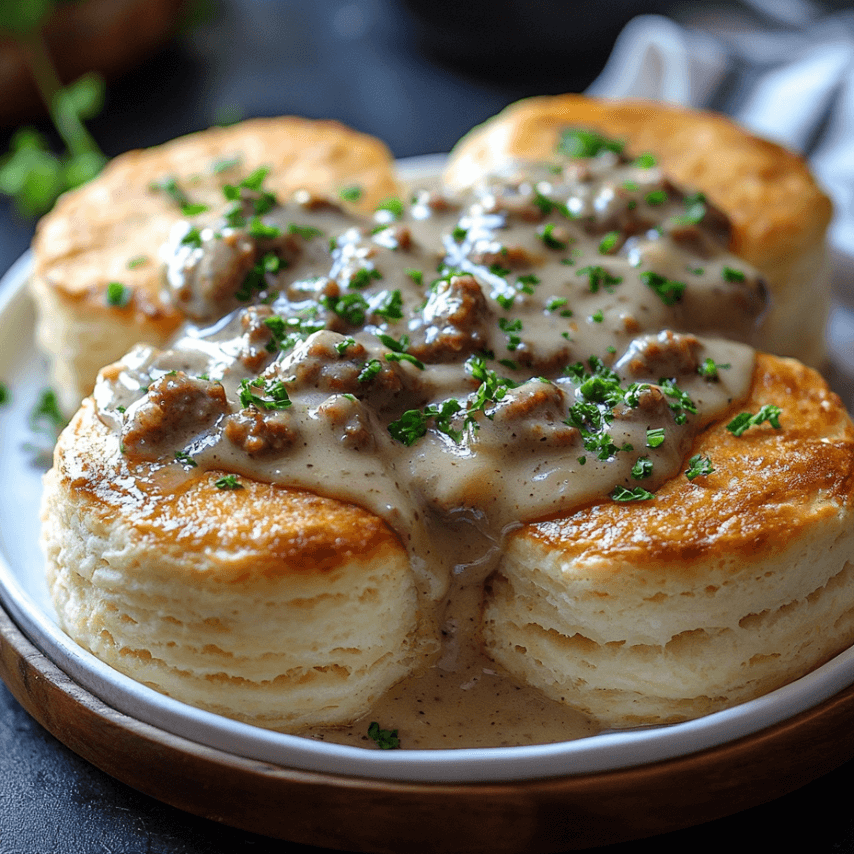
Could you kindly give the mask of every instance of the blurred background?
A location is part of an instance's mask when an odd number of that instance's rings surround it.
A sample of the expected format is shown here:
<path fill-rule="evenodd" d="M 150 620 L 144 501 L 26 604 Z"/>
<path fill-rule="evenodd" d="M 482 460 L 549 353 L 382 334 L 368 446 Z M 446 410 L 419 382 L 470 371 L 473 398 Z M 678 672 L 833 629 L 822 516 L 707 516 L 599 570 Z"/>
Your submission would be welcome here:
<path fill-rule="evenodd" d="M 382 138 L 400 158 L 448 151 L 465 132 L 518 97 L 592 89 L 600 94 L 655 96 L 720 109 L 812 156 L 843 213 L 854 213 L 854 19 L 848 3 L 786 0 L 704 3 L 633 0 L 145 0 L 0 0 L 0 191 L 0 275 L 28 248 L 36 221 L 25 183 L 35 175 L 57 180 L 57 170 L 98 168 L 100 152 L 109 157 L 207 127 L 252 117 L 286 114 L 335 119 Z M 0 852 L 212 854 L 240 851 L 281 852 L 281 844 L 198 820 L 157 803 L 108 778 L 64 748 L 33 722 L 0 684 Z M 657 841 L 659 850 L 676 852 L 698 842 L 725 845 L 749 828 L 770 845 L 787 843 L 794 816 L 809 815 L 811 851 L 854 851 L 854 818 L 833 806 L 854 772 L 846 766 L 786 798 L 698 830 L 676 833 Z M 95 69 L 107 82 L 72 90 L 61 135 L 48 117 L 33 80 L 34 66 L 48 91 Z M 854 253 L 854 225 L 847 233 L 838 223 L 836 235 Z M 80 148 L 75 160 L 66 153 L 68 138 Z"/>

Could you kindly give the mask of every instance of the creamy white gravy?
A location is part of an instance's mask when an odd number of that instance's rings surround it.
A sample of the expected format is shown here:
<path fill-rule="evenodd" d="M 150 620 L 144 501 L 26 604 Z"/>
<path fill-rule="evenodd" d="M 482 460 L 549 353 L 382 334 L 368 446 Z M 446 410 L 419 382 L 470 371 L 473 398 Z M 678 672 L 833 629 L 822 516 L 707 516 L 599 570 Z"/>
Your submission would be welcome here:
<path fill-rule="evenodd" d="M 190 321 L 169 351 L 138 347 L 99 380 L 95 395 L 100 418 L 117 432 L 126 456 L 159 466 L 212 468 L 259 480 L 295 485 L 361 505 L 386 519 L 408 550 L 426 619 L 424 632 L 442 639 L 435 661 L 386 695 L 369 716 L 399 731 L 403 747 L 458 747 L 548 742 L 589 734 L 596 726 L 565 706 L 507 679 L 481 652 L 478 631 L 482 585 L 500 560 L 502 537 L 524 522 L 560 514 L 595 500 L 652 500 L 657 485 L 680 474 L 696 431 L 748 392 L 754 355 L 748 343 L 765 307 L 764 288 L 755 270 L 726 251 L 727 223 L 700 195 L 686 196 L 668 183 L 656 167 L 606 151 L 594 157 L 510 170 L 463 199 L 424 190 L 407 203 L 392 199 L 372 220 L 359 220 L 320 200 L 301 196 L 282 206 L 265 193 L 258 174 L 227 191 L 232 203 L 223 215 L 180 224 L 163 252 L 168 292 Z M 364 721 L 347 730 L 315 732 L 315 737 L 367 744 Z"/>

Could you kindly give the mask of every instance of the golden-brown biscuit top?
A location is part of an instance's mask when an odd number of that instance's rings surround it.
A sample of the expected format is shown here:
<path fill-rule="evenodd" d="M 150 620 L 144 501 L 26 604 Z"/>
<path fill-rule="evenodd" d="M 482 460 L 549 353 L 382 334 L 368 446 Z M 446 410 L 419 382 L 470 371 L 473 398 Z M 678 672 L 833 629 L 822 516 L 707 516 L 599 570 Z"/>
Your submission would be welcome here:
<path fill-rule="evenodd" d="M 780 549 L 854 506 L 854 428 L 842 404 L 817 373 L 795 361 L 758 354 L 750 397 L 700 435 L 690 453 L 709 457 L 716 471 L 692 481 L 683 476 L 673 478 L 656 492 L 654 500 L 626 503 L 602 502 L 562 518 L 526 526 L 515 535 L 560 552 L 563 558 L 592 568 L 597 575 L 630 564 L 664 577 L 678 565 L 680 574 L 704 563 L 701 559 L 718 554 L 750 562 L 751 557 L 767 551 L 769 544 Z M 737 438 L 725 427 L 739 411 L 757 412 L 765 403 L 781 406 L 780 430 L 767 423 L 752 427 Z"/>
<path fill-rule="evenodd" d="M 172 178 L 193 203 L 207 204 L 216 209 L 224 206 L 222 186 L 236 183 L 259 167 L 270 167 L 264 186 L 283 200 L 300 188 L 338 201 L 340 190 L 357 185 L 362 192 L 353 209 L 371 212 L 380 201 L 399 192 L 390 152 L 381 141 L 334 122 L 284 117 L 248 120 L 232 127 L 208 129 L 149 149 L 128 152 L 112 160 L 95 180 L 60 198 L 52 212 L 41 220 L 33 243 L 35 274 L 66 299 L 86 301 L 90 309 L 115 312 L 115 306 L 107 309 L 105 295 L 110 281 L 119 281 L 132 289 L 133 299 L 123 310 L 174 326 L 180 321 L 177 311 L 160 299 L 161 273 L 158 251 L 175 222 L 184 218 L 173 197 L 151 186 Z"/>
<path fill-rule="evenodd" d="M 818 186 L 801 157 L 776 144 L 754 137 L 728 118 L 708 112 L 685 109 L 650 101 L 606 101 L 569 94 L 560 96 L 531 98 L 519 101 L 467 134 L 453 150 L 444 180 L 453 187 L 464 187 L 511 159 L 548 160 L 554 155 L 561 132 L 567 128 L 587 128 L 624 141 L 630 153 L 654 152 L 664 172 L 683 187 L 702 190 L 733 221 L 732 251 L 761 269 L 775 264 L 780 259 L 821 242 L 832 214 L 831 202 Z"/>
<path fill-rule="evenodd" d="M 130 525 L 134 539 L 155 552 L 184 555 L 186 574 L 213 572 L 218 581 L 239 583 L 265 577 L 326 574 L 356 560 L 366 563 L 382 553 L 405 554 L 399 540 L 382 519 L 354 505 L 301 490 L 239 477 L 240 489 L 217 488 L 216 481 L 226 473 L 219 471 L 185 472 L 177 465 L 154 469 L 146 464 L 132 464 L 118 452 L 118 441 L 98 419 L 88 398 L 58 441 L 54 463 L 76 512 L 89 515 L 88 528 L 105 531 L 115 525 Z"/>

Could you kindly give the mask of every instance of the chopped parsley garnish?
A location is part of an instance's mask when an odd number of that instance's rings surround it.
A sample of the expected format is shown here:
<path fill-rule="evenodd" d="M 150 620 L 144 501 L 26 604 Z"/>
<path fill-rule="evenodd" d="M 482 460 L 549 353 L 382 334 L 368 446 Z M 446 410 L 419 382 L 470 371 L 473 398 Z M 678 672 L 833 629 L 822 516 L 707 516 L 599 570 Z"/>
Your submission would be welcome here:
<path fill-rule="evenodd" d="M 646 194 L 645 199 L 646 203 L 652 206 L 659 206 L 666 203 L 668 199 L 668 193 L 664 190 L 655 190 Z"/>
<path fill-rule="evenodd" d="M 613 292 L 613 287 L 623 282 L 621 277 L 614 276 L 601 266 L 587 266 L 577 271 L 577 275 L 586 275 L 588 278 L 589 288 L 592 293 L 598 292 L 600 288 L 604 288 L 610 292 Z"/>
<path fill-rule="evenodd" d="M 523 327 L 522 320 L 518 318 L 512 319 L 504 317 L 499 317 L 498 322 L 499 328 L 508 335 L 507 345 L 507 349 L 514 352 L 521 345 L 522 341 L 520 337 L 514 333 L 521 331 Z"/>
<path fill-rule="evenodd" d="M 555 312 L 559 310 L 560 316 L 568 318 L 573 315 L 573 311 L 564 307 L 568 304 L 568 299 L 561 297 L 553 297 L 546 305 L 546 310 L 550 312 Z"/>
<path fill-rule="evenodd" d="M 341 188 L 339 194 L 342 199 L 349 202 L 357 202 L 362 198 L 363 192 L 362 188 L 356 185 Z"/>
<path fill-rule="evenodd" d="M 384 211 L 391 213 L 394 218 L 399 218 L 403 215 L 404 209 L 404 204 L 400 198 L 395 197 L 391 197 L 380 202 L 375 209 L 377 212 Z"/>
<path fill-rule="evenodd" d="M 740 270 L 725 266 L 722 271 L 722 277 L 725 281 L 733 283 L 738 282 L 745 282 L 745 273 Z"/>
<path fill-rule="evenodd" d="M 398 736 L 398 730 L 389 730 L 381 729 L 377 721 L 370 722 L 367 732 L 368 736 L 377 744 L 380 749 L 395 749 L 400 748 L 400 742 Z"/>
<path fill-rule="evenodd" d="M 574 158 L 588 158 L 600 155 L 605 152 L 613 152 L 619 154 L 624 150 L 625 142 L 607 138 L 593 131 L 581 129 L 566 129 L 561 134 L 557 148 L 558 153 Z"/>
<path fill-rule="evenodd" d="M 389 321 L 395 321 L 403 318 L 403 301 L 400 289 L 383 293 L 380 303 L 373 309 L 373 313 L 380 316 Z"/>
<path fill-rule="evenodd" d="M 284 351 L 288 350 L 301 341 L 305 340 L 310 334 L 325 328 L 325 323 L 315 320 L 311 317 L 290 317 L 286 318 L 276 315 L 265 318 L 264 323 L 270 330 L 272 338 L 266 348 L 269 352 Z"/>
<path fill-rule="evenodd" d="M 715 471 L 711 460 L 707 457 L 698 454 L 691 457 L 688 462 L 689 467 L 685 472 L 686 476 L 689 480 L 693 480 L 698 477 L 703 476 L 707 476 Z"/>
<path fill-rule="evenodd" d="M 464 228 L 460 226 L 456 226 L 452 232 L 452 237 L 454 241 L 458 243 L 462 243 L 465 239 L 468 233 L 468 229 Z"/>
<path fill-rule="evenodd" d="M 251 299 L 253 293 L 263 291 L 267 284 L 265 275 L 278 273 L 286 263 L 272 251 L 264 254 L 253 266 L 246 275 L 240 287 L 233 296 L 240 301 L 245 302 Z"/>
<path fill-rule="evenodd" d="M 139 256 L 129 260 L 126 265 L 128 269 L 134 269 L 144 264 L 149 260 L 147 256 Z"/>
<path fill-rule="evenodd" d="M 240 400 L 242 407 L 247 408 L 254 405 L 257 409 L 274 410 L 284 409 L 292 405 L 283 381 L 258 378 L 254 380 L 244 379 L 240 386 Z M 266 397 L 256 394 L 254 390 L 260 390 Z"/>
<path fill-rule="evenodd" d="M 590 316 L 590 320 L 597 323 L 602 323 L 604 319 L 604 315 L 602 310 L 599 310 Z"/>
<path fill-rule="evenodd" d="M 671 399 L 669 403 L 670 408 L 674 414 L 674 419 L 677 424 L 684 424 L 687 419 L 687 413 L 697 414 L 697 410 L 696 406 L 688 394 L 682 390 L 678 388 L 673 379 L 667 378 L 663 378 L 659 381 L 659 385 L 666 396 Z"/>
<path fill-rule="evenodd" d="M 635 463 L 631 471 L 632 477 L 637 480 L 645 479 L 651 475 L 653 470 L 653 462 L 647 457 L 640 457 Z"/>
<path fill-rule="evenodd" d="M 339 296 L 323 296 L 320 301 L 325 308 L 332 311 L 351 325 L 359 326 L 364 324 L 369 307 L 367 301 L 358 293 L 346 293 Z"/>
<path fill-rule="evenodd" d="M 405 273 L 415 284 L 420 286 L 423 285 L 423 271 L 413 268 L 405 269 Z"/>
<path fill-rule="evenodd" d="M 764 422 L 767 422 L 776 429 L 780 429 L 781 426 L 779 420 L 782 410 L 777 406 L 772 404 L 768 404 L 761 407 L 759 411 L 755 415 L 748 412 L 743 412 L 738 415 L 727 425 L 726 429 L 738 438 L 747 430 L 751 427 L 759 425 Z"/>
<path fill-rule="evenodd" d="M 621 236 L 619 231 L 611 231 L 604 236 L 600 242 L 598 249 L 600 254 L 610 254 L 616 248 Z"/>
<path fill-rule="evenodd" d="M 405 411 L 398 420 L 388 423 L 388 432 L 394 439 L 409 447 L 426 434 L 428 416 L 420 410 L 414 409 Z"/>
<path fill-rule="evenodd" d="M 191 455 L 183 451 L 175 451 L 175 459 L 185 465 L 191 468 L 198 467 L 196 462 Z"/>
<path fill-rule="evenodd" d="M 363 267 L 356 271 L 351 275 L 348 287 L 361 290 L 369 286 L 372 280 L 378 280 L 382 278 L 381 273 L 374 268 Z"/>
<path fill-rule="evenodd" d="M 648 169 L 657 165 L 657 161 L 654 155 L 650 153 L 643 153 L 634 161 L 633 165 L 641 168 Z"/>
<path fill-rule="evenodd" d="M 378 333 L 377 338 L 387 347 L 394 352 L 405 352 L 409 345 L 410 341 L 408 336 L 404 334 L 398 340 L 389 335 L 384 333 Z"/>
<path fill-rule="evenodd" d="M 189 203 L 181 206 L 182 215 L 188 217 L 196 216 L 202 213 L 206 212 L 210 209 L 208 205 L 200 203 Z"/>
<path fill-rule="evenodd" d="M 729 363 L 725 364 L 718 364 L 711 358 L 706 358 L 702 364 L 697 369 L 698 373 L 707 380 L 715 380 L 719 379 L 719 370 L 729 369 L 731 366 Z"/>
<path fill-rule="evenodd" d="M 365 383 L 370 381 L 382 370 L 382 363 L 377 359 L 372 359 L 364 365 L 357 377 L 357 381 L 360 383 Z"/>
<path fill-rule="evenodd" d="M 106 298 L 107 304 L 113 307 L 125 307 L 130 302 L 133 292 L 131 288 L 118 281 L 113 281 L 108 284 Z"/>
<path fill-rule="evenodd" d="M 256 239 L 273 239 L 282 235 L 281 229 L 275 226 L 266 224 L 256 216 L 250 220 L 248 232 L 250 236 Z"/>
<path fill-rule="evenodd" d="M 495 299 L 504 310 L 508 311 L 512 309 L 515 299 L 515 294 L 506 295 L 504 294 L 496 294 Z"/>
<path fill-rule="evenodd" d="M 553 211 L 557 211 L 566 218 L 573 218 L 566 204 L 555 202 L 535 189 L 533 203 L 544 215 L 548 215 Z"/>
<path fill-rule="evenodd" d="M 318 228 L 311 226 L 305 226 L 294 223 L 289 223 L 287 230 L 288 234 L 294 234 L 299 236 L 306 241 L 316 237 L 322 236 L 323 232 Z"/>
<path fill-rule="evenodd" d="M 534 274 L 518 275 L 515 286 L 519 290 L 527 294 L 534 294 L 534 286 L 540 284 L 540 278 Z"/>
<path fill-rule="evenodd" d="M 560 239 L 553 234 L 555 227 L 553 223 L 547 223 L 538 231 L 538 235 L 547 247 L 553 249 L 565 249 L 567 246 L 567 241 Z"/>
<path fill-rule="evenodd" d="M 201 232 L 199 228 L 194 226 L 190 228 L 180 241 L 182 245 L 189 245 L 195 248 L 201 248 L 202 242 Z"/>
<path fill-rule="evenodd" d="M 497 403 L 505 397 L 508 389 L 515 388 L 517 384 L 511 379 L 499 376 L 496 372 L 487 368 L 484 359 L 478 356 L 472 356 L 466 361 L 466 366 L 473 378 L 477 380 L 480 384 L 468 409 L 469 413 L 483 411 L 490 420 L 493 416 L 485 411 L 488 404 Z"/>
<path fill-rule="evenodd" d="M 647 447 L 652 448 L 658 448 L 665 440 L 665 432 L 664 428 L 647 429 Z"/>
<path fill-rule="evenodd" d="M 411 354 L 404 352 L 390 352 L 385 354 L 385 360 L 393 362 L 400 362 L 405 361 L 411 363 L 420 370 L 424 370 L 425 366 L 423 362 Z"/>
<path fill-rule="evenodd" d="M 4 405 L 10 401 L 11 397 L 8 387 L 4 383 L 0 383 L 0 405 Z"/>
<path fill-rule="evenodd" d="M 640 274 L 640 278 L 642 282 L 652 289 L 667 306 L 672 306 L 681 299 L 687 287 L 686 283 L 670 279 L 653 271 L 645 271 Z"/>
<path fill-rule="evenodd" d="M 617 502 L 625 502 L 647 500 L 654 499 L 654 494 L 641 487 L 635 487 L 630 489 L 622 486 L 616 486 L 611 492 L 610 497 Z"/>
<path fill-rule="evenodd" d="M 344 356 L 348 348 L 356 344 L 355 339 L 350 336 L 348 336 L 335 344 L 335 350 L 340 356 Z"/>
<path fill-rule="evenodd" d="M 215 481 L 214 486 L 219 489 L 226 490 L 236 490 L 244 488 L 237 478 L 234 474 L 229 474 L 221 477 Z"/>
<path fill-rule="evenodd" d="M 707 212 L 706 198 L 703 193 L 699 192 L 684 197 L 683 203 L 685 208 L 685 213 L 679 216 L 675 217 L 675 221 L 680 224 L 697 224 L 702 221 Z"/>

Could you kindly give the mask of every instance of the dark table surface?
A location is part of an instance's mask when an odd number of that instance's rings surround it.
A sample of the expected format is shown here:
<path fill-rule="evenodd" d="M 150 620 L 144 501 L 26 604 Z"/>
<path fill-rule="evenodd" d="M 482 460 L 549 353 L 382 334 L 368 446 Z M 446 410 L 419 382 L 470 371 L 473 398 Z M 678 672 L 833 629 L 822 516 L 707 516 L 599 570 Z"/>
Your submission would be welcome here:
<path fill-rule="evenodd" d="M 503 11 L 513 3 L 396 3 L 391 0 L 225 0 L 211 5 L 212 17 L 179 36 L 143 66 L 110 87 L 104 112 L 89 126 L 107 154 L 157 143 L 229 118 L 282 114 L 335 118 L 384 139 L 398 158 L 447 151 L 464 132 L 521 96 L 584 89 L 600 70 L 625 16 L 652 3 L 608 3 L 609 14 L 585 18 L 587 6 L 604 10 L 604 4 L 541 3 L 549 14 L 520 30 Z M 188 815 L 139 793 L 105 775 L 69 751 L 32 720 L 0 684 L 0 854 L 206 854 L 318 850 L 271 840 Z M 854 816 L 846 797 L 854 783 L 854 763 L 849 763 L 786 797 L 700 827 L 668 834 L 654 840 L 659 852 L 722 848 L 758 840 L 771 850 L 805 844 L 811 852 L 854 852 Z M 6 269 L 28 246 L 34 226 L 2 203 L 0 207 L 0 272 Z M 609 850 L 634 850 L 631 842 Z"/>

